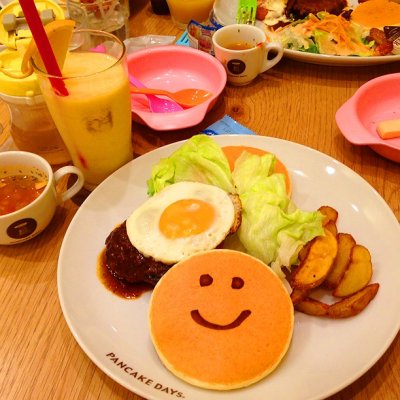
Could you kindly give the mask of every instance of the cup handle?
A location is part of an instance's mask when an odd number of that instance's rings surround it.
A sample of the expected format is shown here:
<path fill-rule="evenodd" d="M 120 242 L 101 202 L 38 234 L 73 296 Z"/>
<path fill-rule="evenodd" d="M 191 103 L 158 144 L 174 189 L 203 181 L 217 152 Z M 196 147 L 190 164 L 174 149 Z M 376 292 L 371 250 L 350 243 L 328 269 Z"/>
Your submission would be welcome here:
<path fill-rule="evenodd" d="M 260 72 L 264 72 L 276 65 L 281 59 L 283 56 L 283 48 L 281 44 L 276 42 L 266 43 L 266 51 L 263 64 Z M 268 59 L 268 55 L 270 51 L 275 51 L 276 55 L 270 60 Z"/>
<path fill-rule="evenodd" d="M 59 204 L 64 202 L 72 197 L 81 190 L 84 184 L 84 177 L 80 169 L 74 166 L 66 166 L 57 170 L 54 174 L 55 184 L 64 176 L 68 174 L 73 174 L 77 175 L 77 179 L 75 183 L 69 188 L 60 194 L 59 199 Z"/>

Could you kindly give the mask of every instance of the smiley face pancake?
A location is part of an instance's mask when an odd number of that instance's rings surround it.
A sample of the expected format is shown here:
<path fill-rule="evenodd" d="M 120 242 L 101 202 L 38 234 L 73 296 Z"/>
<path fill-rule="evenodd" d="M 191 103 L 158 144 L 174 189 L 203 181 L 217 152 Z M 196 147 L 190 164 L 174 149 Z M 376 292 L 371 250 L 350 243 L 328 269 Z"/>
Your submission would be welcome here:
<path fill-rule="evenodd" d="M 149 311 L 150 334 L 155 348 L 163 364 L 179 378 L 199 387 L 218 390 L 228 390 L 247 386 L 258 381 L 272 372 L 278 365 L 286 353 L 291 341 L 294 319 L 293 306 L 289 295 L 282 282 L 272 270 L 260 261 L 244 253 L 221 249 L 198 253 L 179 262 L 168 271 L 157 284 L 152 294 Z"/>

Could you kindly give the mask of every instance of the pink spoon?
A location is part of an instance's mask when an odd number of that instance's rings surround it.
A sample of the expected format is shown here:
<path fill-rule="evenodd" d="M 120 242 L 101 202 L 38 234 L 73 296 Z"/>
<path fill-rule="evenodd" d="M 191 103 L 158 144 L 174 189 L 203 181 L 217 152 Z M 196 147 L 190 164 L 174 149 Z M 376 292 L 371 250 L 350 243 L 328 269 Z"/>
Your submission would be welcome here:
<path fill-rule="evenodd" d="M 177 103 L 171 100 L 165 99 L 160 98 L 154 95 L 149 94 L 145 94 L 148 100 L 150 110 L 155 113 L 164 113 L 182 111 L 183 107 Z M 134 86 L 138 88 L 146 88 L 146 86 L 138 80 L 131 74 L 129 74 L 130 83 Z"/>

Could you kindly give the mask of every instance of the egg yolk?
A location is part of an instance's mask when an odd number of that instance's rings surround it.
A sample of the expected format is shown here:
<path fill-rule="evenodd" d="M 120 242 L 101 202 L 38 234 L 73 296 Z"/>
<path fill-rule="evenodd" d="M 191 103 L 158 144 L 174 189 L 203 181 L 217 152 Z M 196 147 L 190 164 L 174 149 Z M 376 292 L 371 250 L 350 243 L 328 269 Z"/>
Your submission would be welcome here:
<path fill-rule="evenodd" d="M 212 205 L 204 201 L 196 199 L 182 199 L 171 204 L 163 211 L 159 223 L 159 227 L 164 236 L 170 239 L 183 238 L 202 233 L 206 231 L 213 223 L 215 215 L 215 211 Z"/>

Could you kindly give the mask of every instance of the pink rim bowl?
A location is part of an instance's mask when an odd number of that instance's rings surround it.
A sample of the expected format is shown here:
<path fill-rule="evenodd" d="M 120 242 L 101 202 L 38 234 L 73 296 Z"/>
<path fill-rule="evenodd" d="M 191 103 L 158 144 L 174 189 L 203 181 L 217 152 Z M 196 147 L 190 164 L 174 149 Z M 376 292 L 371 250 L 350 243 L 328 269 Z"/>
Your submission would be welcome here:
<path fill-rule="evenodd" d="M 385 75 L 371 80 L 361 86 L 352 97 L 339 108 L 336 114 L 336 121 L 339 128 L 346 139 L 354 145 L 367 145 L 376 152 L 382 156 L 396 162 L 400 163 L 400 138 L 387 139 L 385 140 L 380 137 L 376 130 L 377 125 L 380 121 L 394 119 L 400 119 L 400 73 L 394 73 Z"/>
<path fill-rule="evenodd" d="M 131 95 L 132 119 L 136 122 L 147 125 L 153 129 L 166 131 L 167 130 L 180 129 L 195 126 L 203 120 L 207 112 L 212 109 L 226 85 L 227 76 L 224 68 L 221 63 L 208 53 L 185 46 L 174 45 L 151 47 L 129 54 L 127 58 L 128 66 L 128 71 L 149 88 L 155 88 L 167 90 L 174 92 L 186 88 L 197 88 L 211 91 L 214 95 L 205 102 L 195 107 L 172 113 L 151 113 L 146 97 L 139 94 Z"/>

